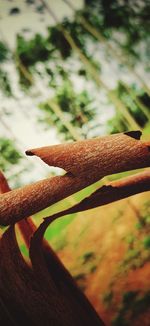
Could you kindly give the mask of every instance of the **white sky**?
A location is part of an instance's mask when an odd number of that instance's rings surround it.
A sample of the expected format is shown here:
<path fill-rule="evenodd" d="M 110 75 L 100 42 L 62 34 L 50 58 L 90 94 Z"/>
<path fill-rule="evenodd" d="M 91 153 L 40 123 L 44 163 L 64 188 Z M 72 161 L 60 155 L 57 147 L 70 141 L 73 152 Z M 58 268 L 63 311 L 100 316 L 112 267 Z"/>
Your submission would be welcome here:
<path fill-rule="evenodd" d="M 54 23 L 53 17 L 50 17 L 49 13 L 39 14 L 34 11 L 34 5 L 27 4 L 25 0 L 0 0 L 0 28 L 2 33 L 5 37 L 11 47 L 14 46 L 15 38 L 16 33 L 20 32 L 22 28 L 27 28 L 31 29 L 33 33 L 44 33 L 46 30 L 46 26 L 49 26 Z M 46 0 L 47 3 L 55 13 L 60 21 L 64 16 L 72 16 L 72 11 L 67 4 L 66 4 L 61 0 Z M 74 7 L 78 9 L 82 7 L 83 1 L 81 0 L 70 0 L 71 3 L 73 3 Z M 20 9 L 20 14 L 16 15 L 9 15 L 10 9 L 16 7 Z M 36 0 L 37 6 L 41 5 L 41 0 Z"/>

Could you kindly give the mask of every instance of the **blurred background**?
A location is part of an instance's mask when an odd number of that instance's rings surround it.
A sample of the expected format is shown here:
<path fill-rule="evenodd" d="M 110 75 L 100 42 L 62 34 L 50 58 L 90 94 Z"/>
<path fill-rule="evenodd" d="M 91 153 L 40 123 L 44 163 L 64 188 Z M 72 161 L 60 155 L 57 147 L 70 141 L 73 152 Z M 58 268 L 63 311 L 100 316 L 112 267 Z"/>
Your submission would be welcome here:
<path fill-rule="evenodd" d="M 150 132 L 150 107 L 149 50 L 149 19 L 150 5 L 149 1 L 135 0 L 131 1 L 119 0 L 114 1 L 96 0 L 15 0 L 0 0 L 0 159 L 0 166 L 8 180 L 11 187 L 15 188 L 55 174 L 62 174 L 62 170 L 48 167 L 37 158 L 25 157 L 25 150 L 37 147 L 106 135 L 129 130 L 142 130 L 144 140 L 148 139 Z M 149 234 L 150 226 L 150 207 L 149 194 L 144 193 L 85 213 L 76 214 L 62 218 L 51 225 L 45 235 L 59 256 L 102 317 L 107 325 L 123 326 L 121 325 L 149 326 L 150 278 L 150 238 Z M 37 225 L 41 224 L 42 217 L 67 207 L 75 203 L 109 180 L 115 179 L 119 176 L 113 175 L 53 206 L 33 217 Z M 27 259 L 28 253 L 18 231 L 18 238 L 21 250 Z M 124 176 L 130 173 L 125 173 L 120 176 Z"/>

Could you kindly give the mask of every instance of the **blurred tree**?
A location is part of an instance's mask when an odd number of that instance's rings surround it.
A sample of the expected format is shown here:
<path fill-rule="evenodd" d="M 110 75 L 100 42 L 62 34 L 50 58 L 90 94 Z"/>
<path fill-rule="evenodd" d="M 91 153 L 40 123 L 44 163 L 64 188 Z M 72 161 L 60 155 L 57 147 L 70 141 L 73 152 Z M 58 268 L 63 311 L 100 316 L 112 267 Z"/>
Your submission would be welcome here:
<path fill-rule="evenodd" d="M 0 67 L 0 88 L 2 92 L 3 92 L 6 97 L 9 97 L 13 95 L 12 93 L 12 89 L 10 83 L 9 76 L 8 78 L 8 73 L 2 69 Z"/>
<path fill-rule="evenodd" d="M 145 1 L 140 6 L 137 0 L 133 5 L 129 2 L 123 1 L 124 2 L 108 0 L 107 2 L 102 0 L 100 1 L 95 0 L 91 1 L 85 0 L 85 6 L 83 11 L 80 11 L 79 15 L 81 22 L 86 29 L 97 39 L 101 42 L 105 43 L 105 40 L 113 40 L 114 46 L 111 45 L 111 43 L 107 43 L 108 48 L 111 50 L 111 54 L 122 64 L 126 66 L 133 75 L 140 81 L 141 85 L 146 92 L 150 95 L 150 91 L 148 87 L 141 76 L 136 70 L 133 70 L 133 68 L 138 61 L 141 60 L 139 48 L 137 46 L 141 42 L 149 40 L 149 24 L 147 19 L 147 13 L 149 12 L 150 8 L 149 2 Z M 145 50 L 142 46 L 142 51 L 145 57 L 148 57 L 148 42 L 144 42 L 146 43 Z M 114 37 L 114 31 L 121 32 L 123 35 L 121 42 L 119 37 Z M 118 53 L 118 45 L 121 50 L 121 53 Z M 68 0 L 63 0 L 68 3 Z"/>
<path fill-rule="evenodd" d="M 78 20 L 69 21 L 69 19 L 65 19 L 61 25 L 57 23 L 57 18 L 56 21 L 56 25 L 48 29 L 48 38 L 36 35 L 34 39 L 27 41 L 21 36 L 18 37 L 17 56 L 17 60 L 20 64 L 18 65 L 20 73 L 21 81 L 27 88 L 32 84 L 31 73 L 31 68 L 38 62 L 42 62 L 50 59 L 50 53 L 53 53 L 57 51 L 61 53 L 63 59 L 67 59 L 71 54 L 73 49 L 77 52 L 83 64 L 89 75 L 89 78 L 93 78 L 98 86 L 104 88 L 107 93 L 109 100 L 113 103 L 116 108 L 118 112 L 122 113 L 122 114 L 128 122 L 129 128 L 137 128 L 139 127 L 137 123 L 132 115 L 132 111 L 129 111 L 128 108 L 123 104 L 126 102 L 121 101 L 117 97 L 115 92 L 111 92 L 102 80 L 99 75 L 100 69 L 100 65 L 95 60 L 89 53 L 87 49 L 87 44 L 86 39 L 89 34 L 83 27 Z M 50 86 L 56 87 L 54 79 L 54 73 L 51 69 L 47 68 L 46 72 L 51 74 L 51 81 Z M 50 13 L 52 16 L 52 12 L 50 9 Z"/>
<path fill-rule="evenodd" d="M 11 165 L 16 165 L 18 163 L 22 156 L 20 155 L 19 151 L 15 148 L 12 140 L 5 138 L 0 138 L 0 151 L 1 155 L 0 160 L 0 170 L 1 168 L 4 172 L 5 171 L 9 169 L 10 169 Z"/>
<path fill-rule="evenodd" d="M 127 129 L 127 124 L 126 122 L 119 113 L 116 113 L 114 117 L 108 120 L 107 125 L 107 129 L 109 134 L 114 134 L 120 132 L 125 132 Z"/>
<path fill-rule="evenodd" d="M 4 42 L 0 41 L 0 87 L 1 91 L 6 95 L 4 96 L 12 96 L 12 91 L 8 74 L 3 67 L 3 63 L 5 63 L 10 57 L 10 52 L 7 46 Z"/>
<path fill-rule="evenodd" d="M 8 59 L 9 57 L 9 50 L 5 43 L 1 41 L 0 42 L 0 63 L 2 63 Z"/>
<path fill-rule="evenodd" d="M 51 53 L 52 53 L 54 49 L 48 41 L 47 38 L 44 37 L 40 34 L 36 34 L 32 39 L 28 40 L 27 40 L 21 35 L 17 35 L 17 42 L 16 51 L 17 55 L 26 68 L 30 68 L 30 67 L 35 65 L 38 62 L 42 62 L 47 60 L 50 59 Z"/>
<path fill-rule="evenodd" d="M 122 82 L 119 82 L 117 87 L 116 90 L 117 95 L 121 100 L 121 101 L 125 103 L 126 107 L 128 107 L 129 112 L 131 112 L 138 124 L 142 127 L 148 122 L 148 118 L 145 115 L 143 111 L 141 113 L 140 106 L 141 108 L 140 102 L 136 101 L 138 100 L 133 101 L 132 92 L 130 96 L 130 94 L 127 90 L 125 86 Z M 147 110 L 147 114 L 148 116 L 148 112 Z"/>
<path fill-rule="evenodd" d="M 88 132 L 88 122 L 95 118 L 95 109 L 90 101 L 90 97 L 86 87 L 79 94 L 75 92 L 71 80 L 68 64 L 69 60 L 73 58 L 74 53 L 78 55 L 76 62 L 81 62 L 80 69 L 78 66 L 74 68 L 74 74 L 91 82 L 93 79 L 99 89 L 104 90 L 109 102 L 113 104 L 116 109 L 117 122 L 114 127 L 121 131 L 121 128 L 132 129 L 143 127 L 148 120 L 149 116 L 146 106 L 138 96 L 136 92 L 121 81 L 122 89 L 111 90 L 100 75 L 101 69 L 100 59 L 98 62 L 90 48 L 95 47 L 95 42 L 101 41 L 109 52 L 114 54 L 112 55 L 117 58 L 119 64 L 120 56 L 116 55 L 117 50 L 114 51 L 111 42 L 114 30 L 116 29 L 126 34 L 127 25 L 136 30 L 133 20 L 134 12 L 136 15 L 136 21 L 139 22 L 142 8 L 137 8 L 136 14 L 134 8 L 129 12 L 131 4 L 109 1 L 107 7 L 104 1 L 95 1 L 86 1 L 86 6 L 80 11 L 75 13 L 74 19 L 65 18 L 61 25 L 58 21 L 56 15 L 52 11 L 47 2 L 41 1 L 42 5 L 40 11 L 41 14 L 47 10 L 55 21 L 55 25 L 48 28 L 48 35 L 44 36 L 37 34 L 30 39 L 26 39 L 23 35 L 17 35 L 17 43 L 15 51 L 11 54 L 16 64 L 20 79 L 21 86 L 30 93 L 30 88 L 33 84 L 37 91 L 43 98 L 43 102 L 40 106 L 46 113 L 44 120 L 51 122 L 56 125 L 61 134 L 66 131 L 66 138 L 78 139 L 78 137 L 84 137 Z M 35 82 L 37 75 L 43 82 L 47 78 L 45 85 L 49 92 L 49 87 L 53 88 L 52 97 L 47 99 Z M 8 75 L 1 73 L 2 86 L 7 94 L 11 94 Z M 38 63 L 40 63 L 44 72 L 38 71 Z M 145 34 L 144 33 L 139 36 L 138 42 L 143 39 Z M 3 52 L 7 58 L 5 47 L 3 43 Z M 35 7 L 37 11 L 37 2 L 31 2 Z M 124 16 L 129 13 L 126 22 Z M 143 28 L 147 31 L 147 23 Z M 69 0 L 64 1 L 70 4 Z"/>
<path fill-rule="evenodd" d="M 49 34 L 48 39 L 51 44 L 60 51 L 61 54 L 63 59 L 64 59 L 68 58 L 71 54 L 71 50 L 72 50 L 69 44 L 65 38 L 61 30 L 56 26 L 51 26 L 53 27 L 49 27 L 48 30 Z"/>
<path fill-rule="evenodd" d="M 75 92 L 70 81 L 65 81 L 62 86 L 57 89 L 55 98 L 47 102 L 40 104 L 40 108 L 46 112 L 46 116 L 44 119 L 45 122 L 49 124 L 50 122 L 55 124 L 57 126 L 58 130 L 63 136 L 66 140 L 71 139 L 76 140 L 87 136 L 87 134 L 85 135 L 84 129 L 86 125 L 91 120 L 95 117 L 96 113 L 93 104 L 93 100 L 86 91 L 82 91 L 81 93 L 77 94 Z M 87 133 L 87 128 L 86 131 Z M 75 132 L 76 129 L 76 134 Z"/>
<path fill-rule="evenodd" d="M 108 31 L 107 36 L 111 36 L 111 29 L 118 29 L 122 30 L 126 33 L 127 37 L 128 50 L 134 55 L 134 51 L 131 50 L 134 44 L 138 42 L 149 35 L 149 28 L 148 15 L 150 7 L 149 1 L 145 1 L 140 4 L 137 0 L 132 4 L 129 0 L 128 2 L 124 0 L 122 1 L 116 0 L 118 1 L 108 0 L 107 2 L 104 0 L 85 0 L 85 4 L 84 11 L 87 18 L 91 20 L 94 25 L 99 28 L 103 27 L 101 31 Z"/>
<path fill-rule="evenodd" d="M 35 37 L 30 40 L 26 40 L 22 35 L 18 35 L 17 38 L 17 43 L 16 47 L 15 54 L 16 63 L 19 74 L 20 79 L 20 83 L 24 89 L 29 88 L 33 83 L 33 79 L 31 70 L 31 66 L 33 68 L 37 62 L 49 60 L 47 59 L 50 58 L 50 55 L 53 50 L 51 46 L 48 43 L 46 38 L 39 34 L 36 34 Z"/>

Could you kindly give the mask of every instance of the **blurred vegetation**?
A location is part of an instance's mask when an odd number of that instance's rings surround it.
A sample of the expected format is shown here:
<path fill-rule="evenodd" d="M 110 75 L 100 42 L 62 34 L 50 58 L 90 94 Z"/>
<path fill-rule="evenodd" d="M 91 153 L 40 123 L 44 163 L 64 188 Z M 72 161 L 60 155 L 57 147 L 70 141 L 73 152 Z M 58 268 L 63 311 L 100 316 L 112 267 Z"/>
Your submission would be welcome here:
<path fill-rule="evenodd" d="M 61 141 L 77 140 L 134 129 L 142 129 L 146 137 L 150 130 L 150 91 L 146 83 L 137 71 L 136 66 L 140 65 L 145 73 L 148 68 L 148 29 L 147 14 L 149 7 L 147 1 L 139 5 L 137 0 L 133 3 L 122 1 L 110 1 L 106 2 L 102 0 L 85 1 L 84 6 L 81 10 L 75 10 L 74 4 L 67 0 L 63 1 L 71 8 L 73 16 L 64 18 L 62 22 L 57 21 L 57 13 L 53 13 L 50 3 L 47 8 L 42 4 L 38 6 L 35 1 L 27 2 L 42 18 L 47 11 L 55 21 L 53 25 L 47 28 L 47 32 L 26 37 L 27 28 L 17 33 L 16 40 L 16 45 L 12 50 L 4 38 L 0 42 L 0 91 L 3 99 L 12 99 L 17 102 L 17 96 L 29 97 L 37 108 L 37 121 L 43 129 L 55 128 Z M 110 80 L 114 75 L 116 82 L 111 87 L 105 78 L 102 65 L 110 66 Z M 7 64 L 11 64 L 16 74 L 17 85 L 13 85 L 12 76 L 7 68 Z M 20 15 L 19 7 L 11 7 L 10 15 Z M 19 100 L 18 104 L 21 111 L 27 116 L 28 112 L 24 109 Z M 129 74 L 132 78 L 128 82 L 123 78 Z M 116 66 L 116 72 L 111 70 L 112 61 Z M 109 107 L 113 107 L 113 114 L 109 117 Z M 7 113 L 4 109 L 2 116 Z"/>
<path fill-rule="evenodd" d="M 85 0 L 83 8 L 75 11 L 74 4 L 68 0 L 64 0 L 65 4 L 73 11 L 73 17 L 64 17 L 63 22 L 58 22 L 57 13 L 53 12 L 50 4 L 45 7 L 44 3 L 37 6 L 36 1 L 26 1 L 42 17 L 47 12 L 55 21 L 53 25 L 47 28 L 47 33 L 43 34 L 36 33 L 30 37 L 26 37 L 26 30 L 18 31 L 15 49 L 10 49 L 4 37 L 0 42 L 0 86 L 2 97 L 16 100 L 12 78 L 7 69 L 7 63 L 12 64 L 16 71 L 18 85 L 15 86 L 21 93 L 35 101 L 34 91 L 39 97 L 39 101 L 36 100 L 37 110 L 41 109 L 37 120 L 44 128 L 55 127 L 61 140 L 68 141 L 100 136 L 99 134 L 114 133 L 132 129 L 143 129 L 146 136 L 149 132 L 150 110 L 150 90 L 136 69 L 136 65 L 140 65 L 144 71 L 148 70 L 148 42 L 149 34 L 147 17 L 150 4 L 146 1 L 139 4 L 137 0 L 133 3 L 124 1 L 112 1 L 94 0 L 90 1 Z M 115 63 L 118 75 L 113 87 L 106 83 L 103 73 L 103 63 L 111 66 L 111 62 Z M 11 7 L 10 15 L 20 15 L 19 7 Z M 114 111 L 113 116 L 109 117 L 107 111 L 111 105 Z M 125 82 L 124 76 L 128 74 L 132 76 L 131 82 Z M 43 83 L 48 95 L 43 94 L 42 85 Z M 105 97 L 105 106 L 100 94 Z M 114 72 L 110 70 L 111 80 Z M 100 122 L 104 114 L 104 121 Z M 81 83 L 81 88 L 76 86 Z M 19 108 L 26 113 L 23 108 Z M 101 128 L 105 130 L 100 132 Z"/>
<path fill-rule="evenodd" d="M 0 169 L 2 169 L 4 171 L 8 170 L 11 166 L 12 165 L 17 165 L 19 162 L 21 158 L 21 156 L 18 150 L 15 148 L 12 140 L 5 138 L 0 138 L 0 154 L 1 152 L 0 161 Z"/>
<path fill-rule="evenodd" d="M 57 21 L 57 13 L 53 13 L 51 6 L 42 4 L 38 6 L 35 1 L 27 2 L 41 16 L 47 11 L 55 19 L 55 25 L 47 27 L 47 34 L 37 34 L 27 38 L 23 31 L 16 36 L 16 46 L 12 51 L 4 39 L 0 41 L 0 87 L 3 98 L 16 98 L 11 78 L 7 69 L 7 62 L 12 62 L 15 66 L 20 89 L 34 101 L 33 88 L 40 96 L 38 107 L 41 112 L 38 122 L 43 123 L 43 128 L 55 127 L 61 140 L 77 140 L 85 138 L 98 136 L 100 129 L 104 127 L 104 133 L 114 133 L 137 128 L 146 130 L 145 134 L 149 133 L 150 103 L 150 92 L 145 82 L 137 71 L 139 64 L 144 71 L 148 70 L 148 40 L 149 34 L 147 16 L 149 5 L 148 1 L 138 3 L 138 1 L 130 2 L 116 0 L 107 2 L 96 0 L 91 1 L 85 0 L 83 8 L 75 11 L 74 5 L 68 0 L 63 1 L 73 10 L 73 17 L 65 17 L 61 23 Z M 114 87 L 109 86 L 103 77 L 103 63 L 110 64 L 111 60 L 117 65 L 118 77 Z M 48 94 L 46 97 L 37 84 L 37 80 L 45 85 Z M 11 7 L 10 15 L 19 15 L 20 11 L 18 7 Z M 101 109 L 101 92 L 104 92 L 106 100 L 105 108 Z M 112 117 L 106 116 L 108 106 L 113 106 L 114 112 Z M 131 82 L 125 82 L 123 76 L 129 74 L 133 77 Z M 76 89 L 77 82 L 82 84 L 80 91 Z M 100 123 L 99 118 L 105 115 L 104 122 Z M 112 77 L 115 72 L 111 71 Z M 106 58 L 102 60 L 101 55 Z"/>
<path fill-rule="evenodd" d="M 13 95 L 9 79 L 8 74 L 8 73 L 0 68 L 0 87 L 6 97 L 10 97 L 13 96 Z"/>
<path fill-rule="evenodd" d="M 61 87 L 56 90 L 55 97 L 50 101 L 45 103 L 41 103 L 40 109 L 44 110 L 47 114 L 43 120 L 49 126 L 50 122 L 53 125 L 57 126 L 58 131 L 64 135 L 66 140 L 69 139 L 77 140 L 75 134 L 70 131 L 64 121 L 69 121 L 69 123 L 75 127 L 81 138 L 84 137 L 84 138 L 88 137 L 88 131 L 87 127 L 84 131 L 84 126 L 95 117 L 96 113 L 95 114 L 95 109 L 93 106 L 93 102 L 92 98 L 86 90 L 85 90 L 80 93 L 76 94 L 74 90 L 72 85 L 69 80 L 66 80 Z M 52 104 L 53 100 L 57 104 L 62 112 L 63 112 L 64 116 L 63 125 L 60 117 L 55 108 Z"/>
<path fill-rule="evenodd" d="M 122 304 L 118 314 L 114 319 L 112 323 L 113 326 L 127 326 L 131 325 L 131 322 L 134 322 L 135 318 L 136 318 L 141 314 L 148 310 L 149 309 L 150 291 L 148 291 L 144 294 L 142 295 L 136 291 L 128 291 L 123 294 Z"/>
<path fill-rule="evenodd" d="M 9 52 L 8 47 L 3 43 L 5 42 L 0 41 L 0 64 L 4 62 L 4 61 L 8 59 L 9 55 Z"/>

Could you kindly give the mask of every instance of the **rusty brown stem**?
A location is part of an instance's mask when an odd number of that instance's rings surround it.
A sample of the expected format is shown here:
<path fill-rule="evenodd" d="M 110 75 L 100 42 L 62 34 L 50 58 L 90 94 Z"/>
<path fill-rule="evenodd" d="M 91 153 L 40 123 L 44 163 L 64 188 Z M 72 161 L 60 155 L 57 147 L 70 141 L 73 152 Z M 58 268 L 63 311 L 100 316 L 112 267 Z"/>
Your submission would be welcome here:
<path fill-rule="evenodd" d="M 24 240 L 27 247 L 29 248 L 30 244 L 30 241 L 31 237 L 36 229 L 36 227 L 31 218 L 32 217 L 28 217 L 28 218 L 22 220 L 17 223 L 18 226 Z M 0 194 L 6 193 L 12 190 L 10 188 L 8 183 L 2 171 L 0 171 Z"/>
<path fill-rule="evenodd" d="M 66 170 L 68 173 L 64 175 L 46 179 L 24 187 L 14 190 L 2 195 L 0 198 L 0 224 L 7 225 L 12 224 L 49 206 L 59 201 L 84 188 L 106 176 L 112 174 L 137 169 L 150 166 L 150 143 L 139 140 L 141 134 L 138 130 L 131 132 L 124 133 L 89 140 L 79 141 L 72 143 L 53 146 L 29 151 L 28 154 L 36 155 L 42 158 L 47 164 L 60 167 Z"/>

